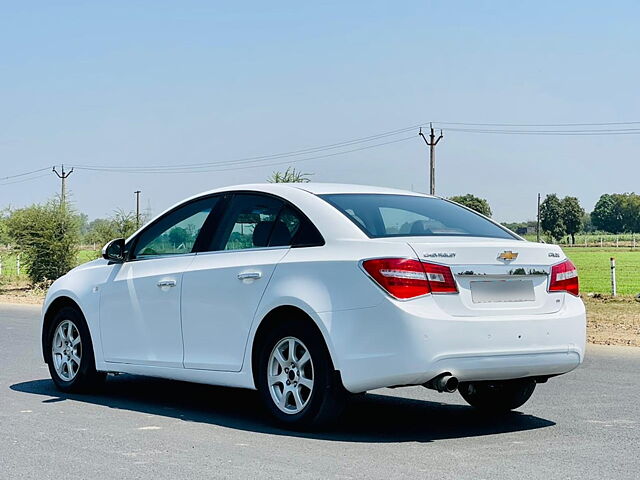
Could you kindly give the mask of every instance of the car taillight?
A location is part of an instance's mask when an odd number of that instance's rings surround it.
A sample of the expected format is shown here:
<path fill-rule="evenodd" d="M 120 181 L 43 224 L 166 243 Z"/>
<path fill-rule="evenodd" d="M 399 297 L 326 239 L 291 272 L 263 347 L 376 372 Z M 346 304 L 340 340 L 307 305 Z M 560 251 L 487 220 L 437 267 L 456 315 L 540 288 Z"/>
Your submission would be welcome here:
<path fill-rule="evenodd" d="M 551 273 L 551 277 L 549 287 L 549 291 L 565 291 L 574 295 L 579 296 L 579 282 L 577 270 L 575 266 L 569 259 L 559 264 L 552 266 Z"/>
<path fill-rule="evenodd" d="M 450 268 L 445 266 L 423 262 L 417 260 L 400 258 L 383 258 L 363 261 L 363 268 L 382 288 L 395 298 L 402 299 L 407 299 L 431 293 L 457 293 L 457 288 Z"/>

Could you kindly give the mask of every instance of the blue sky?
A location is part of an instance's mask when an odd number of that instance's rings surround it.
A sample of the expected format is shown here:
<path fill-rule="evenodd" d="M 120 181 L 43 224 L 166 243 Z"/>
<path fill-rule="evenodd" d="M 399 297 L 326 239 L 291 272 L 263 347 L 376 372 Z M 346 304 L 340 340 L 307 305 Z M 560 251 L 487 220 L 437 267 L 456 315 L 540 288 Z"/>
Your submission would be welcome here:
<path fill-rule="evenodd" d="M 0 2 L 0 163 L 4 177 L 56 164 L 112 166 L 176 165 L 227 160 L 287 151 L 359 138 L 424 122 L 561 123 L 640 121 L 639 2 L 550 2 L 450 1 L 428 2 L 118 2 Z M 589 211 L 601 193 L 640 190 L 640 135 L 600 136 L 530 136 L 474 134 L 447 130 L 438 148 L 437 194 L 448 196 L 470 192 L 488 198 L 499 221 L 534 218 L 536 192 L 578 196 Z M 75 170 L 68 182 L 76 206 L 93 218 L 108 215 L 116 208 L 134 208 L 134 190 L 142 189 L 143 207 L 149 202 L 156 213 L 191 194 L 219 186 L 264 180 L 277 166 L 193 174 L 112 173 Z M 417 134 L 415 139 L 343 155 L 294 164 L 320 181 L 364 183 L 427 191 L 427 150 Z M 0 180 L 0 207 L 45 201 L 60 189 L 57 177 L 40 173 L 33 180 L 9 184 Z"/>

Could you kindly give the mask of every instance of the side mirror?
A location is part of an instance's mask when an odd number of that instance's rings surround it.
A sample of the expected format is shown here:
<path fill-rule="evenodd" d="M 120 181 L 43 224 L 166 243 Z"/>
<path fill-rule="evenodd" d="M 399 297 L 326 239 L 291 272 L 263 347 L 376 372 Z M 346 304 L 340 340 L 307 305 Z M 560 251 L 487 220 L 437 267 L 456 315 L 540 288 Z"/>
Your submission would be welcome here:
<path fill-rule="evenodd" d="M 102 250 L 102 257 L 110 261 L 117 262 L 124 262 L 125 240 L 122 238 L 112 240 L 105 245 Z"/>

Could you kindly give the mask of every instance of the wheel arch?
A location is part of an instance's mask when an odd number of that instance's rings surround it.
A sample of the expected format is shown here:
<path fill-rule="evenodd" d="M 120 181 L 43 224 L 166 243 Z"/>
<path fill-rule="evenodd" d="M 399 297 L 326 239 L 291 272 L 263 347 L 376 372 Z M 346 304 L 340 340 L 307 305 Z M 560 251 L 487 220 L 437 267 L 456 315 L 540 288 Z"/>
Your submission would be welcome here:
<path fill-rule="evenodd" d="M 324 325 L 319 319 L 315 319 L 313 315 L 309 313 L 299 306 L 288 304 L 284 304 L 273 308 L 264 316 L 258 325 L 252 340 L 250 352 L 252 378 L 255 386 L 257 385 L 257 378 L 256 380 L 259 346 L 266 333 L 272 328 L 279 323 L 290 319 L 295 318 L 302 322 L 305 322 L 312 327 L 323 341 L 329 355 L 333 370 L 339 372 L 331 343 L 325 330 Z"/>
<path fill-rule="evenodd" d="M 49 349 L 46 344 L 51 325 L 56 313 L 65 307 L 71 307 L 77 309 L 85 319 L 86 323 L 86 317 L 79 304 L 75 300 L 70 297 L 65 295 L 61 295 L 54 299 L 47 307 L 44 313 L 41 334 L 41 341 L 42 353 L 45 363 L 48 363 L 50 354 Z"/>

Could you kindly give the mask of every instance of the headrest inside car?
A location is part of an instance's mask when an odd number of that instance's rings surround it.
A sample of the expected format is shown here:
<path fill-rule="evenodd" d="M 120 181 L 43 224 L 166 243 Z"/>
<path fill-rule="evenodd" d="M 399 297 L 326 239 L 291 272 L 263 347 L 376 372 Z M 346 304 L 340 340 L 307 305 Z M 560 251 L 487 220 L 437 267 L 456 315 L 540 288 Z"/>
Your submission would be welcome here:
<path fill-rule="evenodd" d="M 281 221 L 274 222 L 272 221 L 261 221 L 255 226 L 253 234 L 253 243 L 255 247 L 278 246 L 283 246 L 291 244 L 291 237 L 288 227 Z M 269 243 L 269 237 L 271 234 L 271 240 Z"/>

